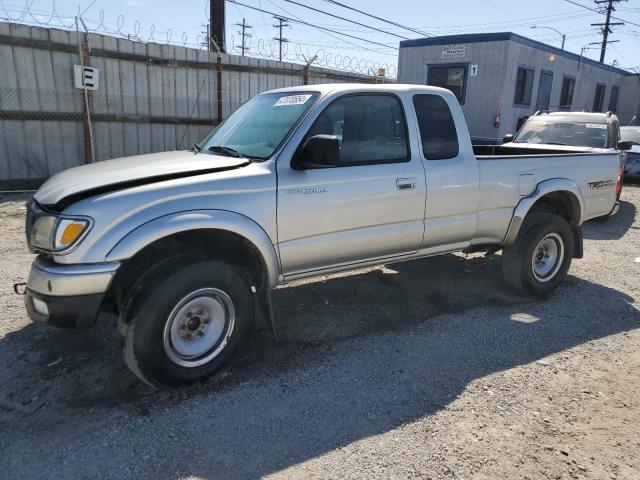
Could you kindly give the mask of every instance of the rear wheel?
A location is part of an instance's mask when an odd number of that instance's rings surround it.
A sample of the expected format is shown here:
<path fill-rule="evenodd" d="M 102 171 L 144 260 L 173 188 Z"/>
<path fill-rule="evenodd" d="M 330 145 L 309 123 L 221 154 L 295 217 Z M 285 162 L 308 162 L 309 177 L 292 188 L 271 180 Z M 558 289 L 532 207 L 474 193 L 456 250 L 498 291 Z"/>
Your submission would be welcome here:
<path fill-rule="evenodd" d="M 508 284 L 523 294 L 531 296 L 541 296 L 554 291 L 566 276 L 573 256 L 573 235 L 569 224 L 561 217 L 554 214 L 542 212 L 527 215 L 514 244 L 503 249 L 503 275 Z"/>
<path fill-rule="evenodd" d="M 127 326 L 124 347 L 124 358 L 130 369 L 142 380 L 155 387 L 172 387 L 206 380 L 227 363 L 245 334 L 246 330 L 252 319 L 252 301 L 249 286 L 232 267 L 218 262 L 207 261 L 184 266 L 167 275 L 163 272 L 145 278 L 146 286 L 134 290 L 136 297 L 127 303 L 131 306 L 123 312 Z"/>

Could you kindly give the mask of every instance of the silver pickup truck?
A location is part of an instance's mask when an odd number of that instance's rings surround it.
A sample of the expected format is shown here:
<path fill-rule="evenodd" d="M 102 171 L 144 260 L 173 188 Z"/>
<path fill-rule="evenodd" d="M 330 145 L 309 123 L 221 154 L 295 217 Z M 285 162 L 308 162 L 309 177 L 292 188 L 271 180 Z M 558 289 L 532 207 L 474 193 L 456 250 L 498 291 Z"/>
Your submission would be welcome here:
<path fill-rule="evenodd" d="M 205 380 L 227 362 L 257 315 L 273 323 L 268 292 L 289 281 L 349 269 L 459 251 L 493 253 L 501 249 L 505 282 L 527 296 L 542 296 L 554 290 L 567 274 L 572 258 L 582 258 L 582 222 L 609 213 L 615 205 L 618 153 L 475 155 L 461 109 L 454 95 L 444 89 L 412 85 L 333 85 L 329 84 L 268 91 L 246 102 L 191 151 L 174 151 L 112 160 L 70 169 L 54 176 L 39 189 L 28 206 L 26 230 L 29 247 L 36 254 L 26 288 L 25 303 L 30 318 L 63 327 L 93 326 L 100 311 L 109 310 L 119 315 L 118 329 L 122 336 L 125 361 L 140 379 L 159 388 Z"/>

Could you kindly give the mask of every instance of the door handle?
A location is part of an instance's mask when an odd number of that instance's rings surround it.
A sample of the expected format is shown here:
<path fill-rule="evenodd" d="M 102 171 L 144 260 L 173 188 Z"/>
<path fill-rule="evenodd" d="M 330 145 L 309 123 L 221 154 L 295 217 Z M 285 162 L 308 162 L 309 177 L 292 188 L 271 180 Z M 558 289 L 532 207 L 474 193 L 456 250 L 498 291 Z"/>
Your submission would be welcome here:
<path fill-rule="evenodd" d="M 415 177 L 412 177 L 408 178 L 397 178 L 396 181 L 396 185 L 398 190 L 406 190 L 415 189 L 416 185 L 416 179 Z"/>

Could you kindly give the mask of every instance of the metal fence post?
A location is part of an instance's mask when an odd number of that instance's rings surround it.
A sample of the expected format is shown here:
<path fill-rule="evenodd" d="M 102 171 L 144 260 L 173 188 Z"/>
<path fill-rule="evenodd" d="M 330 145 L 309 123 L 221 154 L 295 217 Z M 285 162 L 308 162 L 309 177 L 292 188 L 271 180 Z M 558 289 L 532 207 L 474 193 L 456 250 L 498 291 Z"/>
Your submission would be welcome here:
<path fill-rule="evenodd" d="M 85 85 L 83 89 L 83 120 L 84 142 L 84 158 L 85 164 L 91 163 L 95 163 L 95 157 L 93 137 L 93 132 L 90 111 L 90 95 Z M 81 18 L 76 17 L 76 29 L 78 37 L 78 49 L 81 67 L 90 66 L 90 59 L 89 54 L 90 50 L 88 42 L 88 31 Z M 82 22 L 85 29 L 85 34 L 84 41 L 81 41 L 81 38 L 78 23 L 79 19 Z"/>
<path fill-rule="evenodd" d="M 218 126 L 222 121 L 223 119 L 223 115 L 222 84 L 222 75 L 223 65 L 220 53 L 217 58 L 216 69 L 217 77 L 216 81 L 217 93 L 217 122 Z"/>

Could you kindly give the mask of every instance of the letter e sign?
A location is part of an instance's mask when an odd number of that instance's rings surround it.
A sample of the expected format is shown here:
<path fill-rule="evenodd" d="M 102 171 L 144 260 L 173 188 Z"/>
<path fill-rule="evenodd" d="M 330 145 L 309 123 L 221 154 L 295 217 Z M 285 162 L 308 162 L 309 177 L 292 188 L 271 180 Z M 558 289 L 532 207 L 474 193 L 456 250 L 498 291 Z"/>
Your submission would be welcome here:
<path fill-rule="evenodd" d="M 98 89 L 99 76 L 99 72 L 97 68 L 81 66 L 82 65 L 74 65 L 74 86 L 79 89 L 96 90 Z"/>

